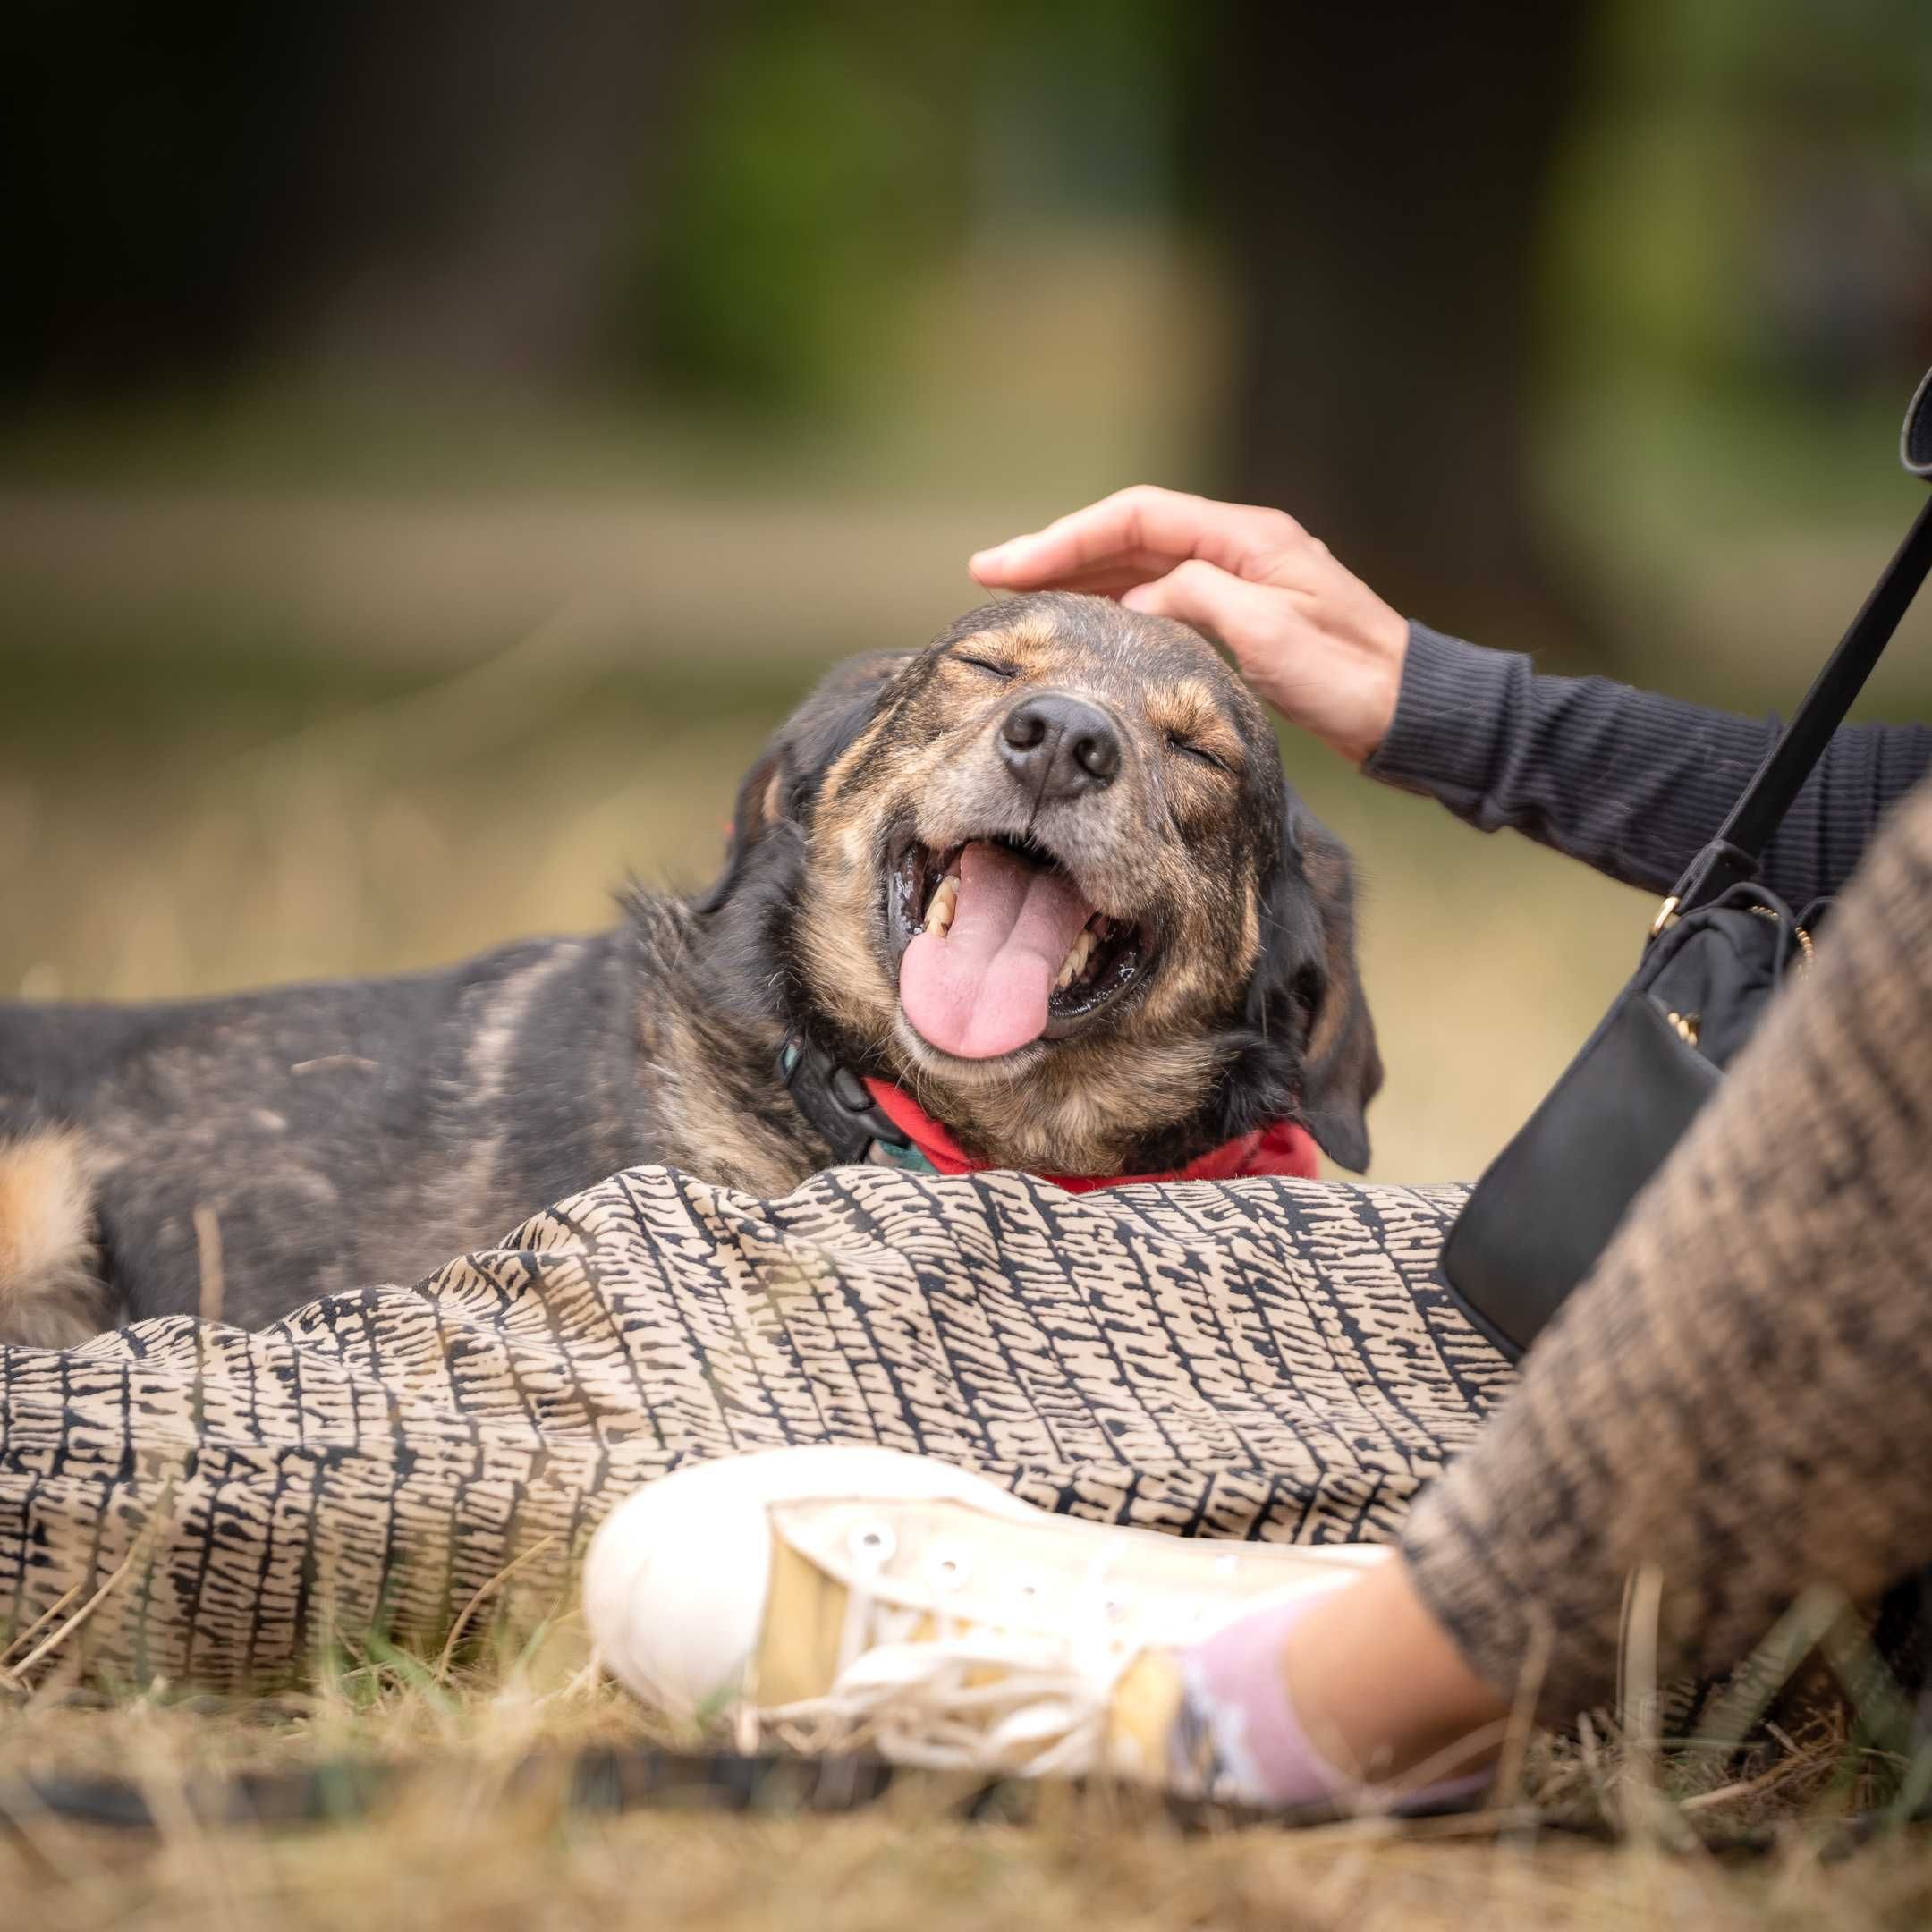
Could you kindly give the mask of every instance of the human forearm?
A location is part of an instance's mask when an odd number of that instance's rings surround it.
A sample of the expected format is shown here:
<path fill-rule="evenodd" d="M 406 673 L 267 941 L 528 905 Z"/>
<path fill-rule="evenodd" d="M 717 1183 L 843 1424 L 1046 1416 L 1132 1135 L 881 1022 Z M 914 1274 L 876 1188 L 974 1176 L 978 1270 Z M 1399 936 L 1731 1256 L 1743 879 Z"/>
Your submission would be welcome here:
<path fill-rule="evenodd" d="M 1662 894 L 1717 828 L 1776 737 L 1776 720 L 1741 717 L 1597 678 L 1569 679 L 1537 675 L 1528 657 L 1486 650 L 1413 624 L 1392 727 L 1363 769 L 1387 783 L 1436 798 L 1456 815 L 1486 831 L 1509 826 L 1624 882 Z M 1932 766 L 1932 732 L 1921 727 L 1853 726 L 1840 731 L 1767 853 L 1764 880 L 1796 908 L 1843 886 L 1885 811 Z"/>

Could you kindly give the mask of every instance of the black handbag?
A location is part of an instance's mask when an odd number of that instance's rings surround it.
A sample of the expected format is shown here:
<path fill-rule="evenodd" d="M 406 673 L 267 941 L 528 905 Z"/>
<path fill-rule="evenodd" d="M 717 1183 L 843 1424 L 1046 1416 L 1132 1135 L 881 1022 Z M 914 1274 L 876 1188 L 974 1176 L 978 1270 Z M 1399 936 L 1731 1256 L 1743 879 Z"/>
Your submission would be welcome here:
<path fill-rule="evenodd" d="M 1633 977 L 1548 1096 L 1482 1176 L 1452 1230 L 1441 1256 L 1444 1276 L 1466 1314 L 1513 1358 L 1526 1351 L 1601 1255 L 1633 1199 L 1661 1165 L 1753 1031 L 1779 987 L 1809 966 L 1813 934 L 1827 906 L 1789 909 L 1755 878 L 1766 846 L 1864 684 L 1932 564 L 1932 500 L 1928 500 L 1839 645 L 1716 834 L 1662 903 Z M 1932 480 L 1932 372 L 1914 394 L 1902 436 L 1901 459 L 1911 474 Z"/>

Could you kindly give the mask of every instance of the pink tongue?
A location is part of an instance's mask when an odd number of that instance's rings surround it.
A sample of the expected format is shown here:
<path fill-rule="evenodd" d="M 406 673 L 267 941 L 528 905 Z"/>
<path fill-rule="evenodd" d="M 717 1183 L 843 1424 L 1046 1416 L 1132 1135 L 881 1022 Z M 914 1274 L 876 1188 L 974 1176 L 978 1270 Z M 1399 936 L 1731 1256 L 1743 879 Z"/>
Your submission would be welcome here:
<path fill-rule="evenodd" d="M 998 1057 L 1039 1038 L 1048 1021 L 1048 1001 L 1061 966 L 1092 911 L 1063 874 L 1037 870 L 1002 847 L 977 843 L 964 847 L 959 864 L 960 883 L 955 916 L 945 937 L 928 931 L 912 938 L 901 962 L 900 996 L 906 1016 L 923 1038 L 942 1051 L 970 1059 Z"/>

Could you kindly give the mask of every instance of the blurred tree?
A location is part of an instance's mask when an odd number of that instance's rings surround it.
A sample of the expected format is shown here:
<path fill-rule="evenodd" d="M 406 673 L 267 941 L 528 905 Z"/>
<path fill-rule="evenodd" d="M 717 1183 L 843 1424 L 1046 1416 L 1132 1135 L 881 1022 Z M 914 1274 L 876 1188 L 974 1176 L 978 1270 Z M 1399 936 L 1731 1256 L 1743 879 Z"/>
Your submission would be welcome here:
<path fill-rule="evenodd" d="M 1400 604 L 1450 626 L 1556 652 L 1597 638 L 1595 584 L 1639 584 L 1650 557 L 1701 545 L 1716 504 L 1760 514 L 1764 478 L 1874 477 L 1868 435 L 1932 331 L 1932 10 L 1921 0 L 1385 1 L 1376 8 L 1306 0 L 17 0 L 0 11 L 0 177 L 10 254 L 0 284 L 0 394 L 70 394 L 319 361 L 354 376 L 397 369 L 576 390 L 601 412 L 615 377 L 715 430 L 741 415 L 764 447 L 792 428 L 928 436 L 934 477 L 958 476 L 958 436 L 984 396 L 1000 448 L 1092 447 L 1095 415 L 1157 419 L 1167 383 L 1174 478 L 1292 507 Z M 1109 364 L 1107 275 L 1165 295 L 1196 338 Z M 1224 348 L 1203 258 L 1217 259 L 1236 320 L 1236 374 L 1215 404 Z M 933 395 L 949 379 L 980 392 L 949 416 Z"/>
<path fill-rule="evenodd" d="M 902 324 L 902 298 L 957 239 L 965 128 L 956 106 L 961 76 L 972 72 L 985 6 L 955 2 L 910 11 L 888 0 L 843 0 L 806 10 L 787 0 L 741 0 L 697 48 L 671 123 L 668 157 L 629 213 L 626 267 L 606 338 L 615 361 L 691 399 L 768 413 L 838 411 Z"/>
<path fill-rule="evenodd" d="M 38 383 L 74 389 L 133 385 L 190 362 L 218 368 L 254 341 L 264 298 L 298 239 L 288 223 L 288 195 L 306 148 L 317 137 L 354 6 L 267 8 L 236 0 L 184 0 L 165 9 L 126 0 L 80 7 L 55 0 L 20 0 L 0 11 L 0 203 L 7 209 L 7 270 L 0 278 L 0 382 L 12 388 Z"/>
<path fill-rule="evenodd" d="M 82 390 L 234 371 L 257 358 L 339 353 L 456 373 L 568 375 L 595 352 L 623 216 L 651 175 L 641 164 L 664 129 L 684 47 L 688 0 L 422 0 L 402 9 L 367 0 L 263 5 L 257 0 L 98 1 L 20 0 L 0 13 L 0 190 L 9 214 L 9 264 L 0 301 L 0 384 Z"/>
<path fill-rule="evenodd" d="M 1592 83 L 1599 97 L 1562 182 L 1563 225 L 1552 238 L 1552 278 L 1563 293 L 1555 321 L 1571 352 L 1627 408 L 1629 390 L 1646 385 L 1664 394 L 1659 413 L 1706 410 L 1721 398 L 1767 419 L 1845 418 L 1862 396 L 1895 414 L 1900 386 L 1932 352 L 1932 12 L 1919 0 L 1852 0 L 1822 10 L 1803 0 L 1616 0 Z"/>
<path fill-rule="evenodd" d="M 317 153 L 307 190 L 323 244 L 305 284 L 293 291 L 299 333 L 321 351 L 462 375 L 565 383 L 597 373 L 625 225 L 655 202 L 699 9 L 679 0 L 414 0 L 408 7 L 371 6 L 334 103 L 328 143 Z"/>
<path fill-rule="evenodd" d="M 1198 13 L 1191 72 L 1194 153 L 1208 215 L 1226 233 L 1240 316 L 1240 375 L 1230 422 L 1224 481 L 1246 498 L 1290 508 L 1401 607 L 1499 643 L 1560 646 L 1593 628 L 1587 599 L 1563 570 L 1534 501 L 1529 448 L 1543 338 L 1545 194 L 1581 93 L 1598 6 L 1585 0 L 1529 7 L 1515 0 L 1361 6 L 1228 0 Z"/>

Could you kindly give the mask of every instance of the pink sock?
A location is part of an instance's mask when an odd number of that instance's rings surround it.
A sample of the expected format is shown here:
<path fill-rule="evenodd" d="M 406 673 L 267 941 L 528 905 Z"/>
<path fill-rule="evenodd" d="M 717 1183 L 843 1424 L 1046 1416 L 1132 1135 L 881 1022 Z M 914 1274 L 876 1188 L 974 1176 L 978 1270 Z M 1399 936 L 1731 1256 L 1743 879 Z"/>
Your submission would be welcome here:
<path fill-rule="evenodd" d="M 1265 1808 L 1290 1808 L 1320 1802 L 1356 1804 L 1377 1796 L 1377 1789 L 1332 1765 L 1311 1743 L 1290 1698 L 1280 1666 L 1282 1648 L 1292 1628 L 1328 1592 L 1323 1589 L 1252 1613 L 1178 1654 L 1185 1695 L 1171 1746 L 1178 1784 L 1198 1785 L 1205 1794 Z M 1480 1797 L 1492 1781 L 1487 1769 L 1404 1792 L 1394 1803 L 1377 1806 L 1403 1814 L 1455 1807 Z"/>

